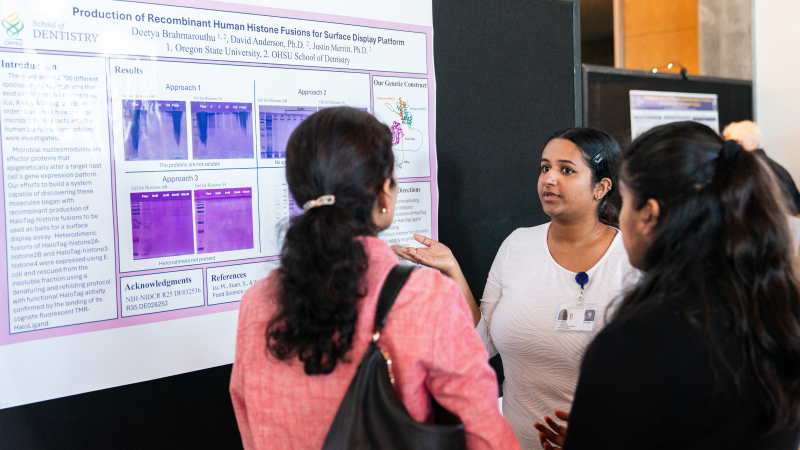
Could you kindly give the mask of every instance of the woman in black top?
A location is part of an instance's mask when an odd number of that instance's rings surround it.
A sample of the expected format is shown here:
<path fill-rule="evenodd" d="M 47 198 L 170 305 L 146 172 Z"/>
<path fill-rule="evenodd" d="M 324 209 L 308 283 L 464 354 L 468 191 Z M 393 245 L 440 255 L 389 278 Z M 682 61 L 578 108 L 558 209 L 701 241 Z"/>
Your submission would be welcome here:
<path fill-rule="evenodd" d="M 707 126 L 688 121 L 657 127 L 636 139 L 623 154 L 620 176 L 623 205 L 619 224 L 631 264 L 646 272 L 639 284 L 620 301 L 613 320 L 597 336 L 585 355 L 569 422 L 569 433 L 554 423 L 550 424 L 566 438 L 563 449 L 744 449 L 797 450 L 800 440 L 800 289 L 792 264 L 792 246 L 779 193 L 769 170 L 735 141 L 724 141 Z"/>

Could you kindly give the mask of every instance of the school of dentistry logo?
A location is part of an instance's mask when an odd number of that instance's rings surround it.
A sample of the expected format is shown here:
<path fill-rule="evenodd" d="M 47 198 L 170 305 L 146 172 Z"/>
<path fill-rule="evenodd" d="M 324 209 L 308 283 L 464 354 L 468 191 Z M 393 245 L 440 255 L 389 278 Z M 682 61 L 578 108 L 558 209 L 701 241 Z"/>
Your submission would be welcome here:
<path fill-rule="evenodd" d="M 12 37 L 16 36 L 23 30 L 24 26 L 23 22 L 20 20 L 18 14 L 15 12 L 6 17 L 1 21 L 2 25 L 6 30 L 8 36 Z"/>

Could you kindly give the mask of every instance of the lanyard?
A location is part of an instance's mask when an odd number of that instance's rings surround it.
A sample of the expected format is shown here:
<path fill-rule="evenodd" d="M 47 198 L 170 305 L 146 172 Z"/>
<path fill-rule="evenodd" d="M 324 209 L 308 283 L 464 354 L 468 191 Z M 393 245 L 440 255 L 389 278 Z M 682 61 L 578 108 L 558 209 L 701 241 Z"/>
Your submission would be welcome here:
<path fill-rule="evenodd" d="M 597 309 L 597 304 L 584 304 L 583 297 L 584 290 L 590 278 L 586 272 L 581 272 L 575 275 L 575 282 L 580 286 L 580 291 L 577 300 L 577 304 L 563 303 L 559 304 L 557 315 L 554 327 L 554 332 L 594 332 L 595 316 Z"/>
<path fill-rule="evenodd" d="M 577 303 L 580 307 L 583 303 L 583 293 L 585 285 L 589 282 L 589 275 L 585 272 L 580 272 L 576 274 L 575 279 L 576 283 L 580 286 L 580 291 L 578 296 Z"/>

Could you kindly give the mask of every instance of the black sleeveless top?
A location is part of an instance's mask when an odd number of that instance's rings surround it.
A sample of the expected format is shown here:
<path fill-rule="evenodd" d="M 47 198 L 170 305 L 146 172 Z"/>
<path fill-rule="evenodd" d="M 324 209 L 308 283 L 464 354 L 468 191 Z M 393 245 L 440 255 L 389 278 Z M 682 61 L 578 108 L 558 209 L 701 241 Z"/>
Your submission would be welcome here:
<path fill-rule="evenodd" d="M 753 394 L 737 395 L 733 379 L 712 354 L 715 350 L 709 343 L 707 335 L 673 312 L 661 308 L 634 315 L 623 320 L 614 320 L 601 331 L 588 349 L 584 358 L 568 427 L 564 450 L 603 449 L 742 449 L 797 450 L 800 445 L 800 428 L 781 430 L 768 436 L 763 433 L 763 416 Z M 735 348 L 721 348 L 726 353 L 735 354 Z"/>

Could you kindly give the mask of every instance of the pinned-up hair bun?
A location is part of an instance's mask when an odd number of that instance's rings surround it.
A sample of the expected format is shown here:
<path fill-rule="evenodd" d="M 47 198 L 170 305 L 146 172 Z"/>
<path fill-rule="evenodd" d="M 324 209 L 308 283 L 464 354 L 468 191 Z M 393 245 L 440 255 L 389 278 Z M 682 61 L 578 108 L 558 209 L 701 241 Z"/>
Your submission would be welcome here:
<path fill-rule="evenodd" d="M 719 153 L 719 160 L 723 162 L 732 163 L 735 159 L 739 152 L 745 151 L 744 147 L 736 140 L 727 140 L 724 144 L 722 148 Z"/>

